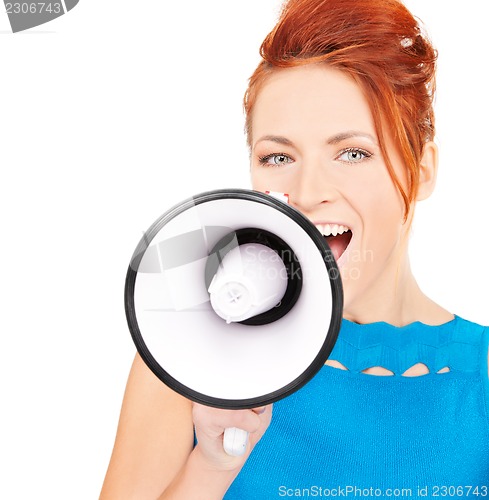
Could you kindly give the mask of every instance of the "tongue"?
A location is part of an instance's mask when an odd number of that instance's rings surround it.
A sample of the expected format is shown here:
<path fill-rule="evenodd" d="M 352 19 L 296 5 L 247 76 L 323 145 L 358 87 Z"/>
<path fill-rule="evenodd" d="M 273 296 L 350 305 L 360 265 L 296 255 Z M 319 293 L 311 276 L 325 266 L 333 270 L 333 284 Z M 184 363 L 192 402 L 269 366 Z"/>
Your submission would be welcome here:
<path fill-rule="evenodd" d="M 350 241 L 352 236 L 350 230 L 340 235 L 334 236 L 327 236 L 326 240 L 333 254 L 336 261 L 339 259 L 344 252 Z"/>

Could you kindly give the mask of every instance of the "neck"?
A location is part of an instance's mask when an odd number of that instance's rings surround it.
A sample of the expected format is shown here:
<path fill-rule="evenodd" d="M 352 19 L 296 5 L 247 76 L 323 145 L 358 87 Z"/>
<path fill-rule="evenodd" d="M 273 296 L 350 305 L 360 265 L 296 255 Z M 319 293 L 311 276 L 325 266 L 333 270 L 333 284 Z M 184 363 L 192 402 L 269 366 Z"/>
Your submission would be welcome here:
<path fill-rule="evenodd" d="M 437 325 L 453 320 L 453 315 L 427 297 L 420 289 L 412 273 L 407 252 L 401 264 L 392 272 L 386 272 L 358 298 L 345 306 L 343 316 L 350 321 L 363 324 L 380 321 L 384 321 L 396 326 L 402 326 L 416 321 L 420 321 L 429 325 Z"/>

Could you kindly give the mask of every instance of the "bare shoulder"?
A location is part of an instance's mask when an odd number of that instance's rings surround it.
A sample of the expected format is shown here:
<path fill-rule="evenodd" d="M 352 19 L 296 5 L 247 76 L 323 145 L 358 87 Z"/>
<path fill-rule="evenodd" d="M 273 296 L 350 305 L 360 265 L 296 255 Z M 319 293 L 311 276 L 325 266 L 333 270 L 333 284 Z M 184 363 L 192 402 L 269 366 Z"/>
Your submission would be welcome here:
<path fill-rule="evenodd" d="M 114 448 L 100 498 L 102 500 L 116 499 L 120 500 L 154 498 L 158 497 L 176 475 L 186 461 L 193 448 L 193 440 L 192 403 L 164 385 L 149 369 L 137 353 L 132 366 L 125 391 Z"/>

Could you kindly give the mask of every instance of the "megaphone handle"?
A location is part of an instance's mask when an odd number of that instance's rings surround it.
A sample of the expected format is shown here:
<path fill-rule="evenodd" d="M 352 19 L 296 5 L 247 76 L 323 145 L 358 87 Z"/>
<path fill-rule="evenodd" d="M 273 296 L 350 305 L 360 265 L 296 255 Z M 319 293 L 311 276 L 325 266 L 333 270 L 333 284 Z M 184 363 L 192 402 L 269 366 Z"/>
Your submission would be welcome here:
<path fill-rule="evenodd" d="M 240 456 L 244 454 L 246 450 L 249 434 L 248 432 L 238 428 L 233 427 L 231 428 L 226 428 L 224 433 L 223 444 L 224 449 L 227 454 L 231 456 Z"/>

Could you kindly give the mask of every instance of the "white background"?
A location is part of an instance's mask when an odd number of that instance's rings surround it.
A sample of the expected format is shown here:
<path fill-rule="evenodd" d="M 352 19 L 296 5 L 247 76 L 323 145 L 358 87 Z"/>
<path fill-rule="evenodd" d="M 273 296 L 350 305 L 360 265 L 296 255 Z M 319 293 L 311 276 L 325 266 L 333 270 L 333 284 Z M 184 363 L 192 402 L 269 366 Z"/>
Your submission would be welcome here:
<path fill-rule="evenodd" d="M 90 499 L 98 496 L 112 448 L 125 381 L 135 351 L 126 324 L 123 305 L 124 278 L 130 256 L 143 231 L 169 207 L 192 194 L 223 187 L 249 187 L 241 100 L 248 78 L 258 61 L 258 45 L 272 26 L 279 9 L 279 0 L 218 0 L 177 2 L 110 0 L 94 2 L 84 0 L 64 17 L 24 33 L 10 34 L 6 13 L 0 12 L 1 88 L 0 124 L 1 294 L 1 380 L 0 441 L 1 467 L 0 498 Z M 487 259 L 487 190 L 489 181 L 487 67 L 487 4 L 484 0 L 448 1 L 408 0 L 407 5 L 424 21 L 439 51 L 438 140 L 441 156 L 438 190 L 431 199 L 419 205 L 411 245 L 413 268 L 423 289 L 445 307 L 473 321 L 489 324 L 486 289 L 489 278 Z"/>

